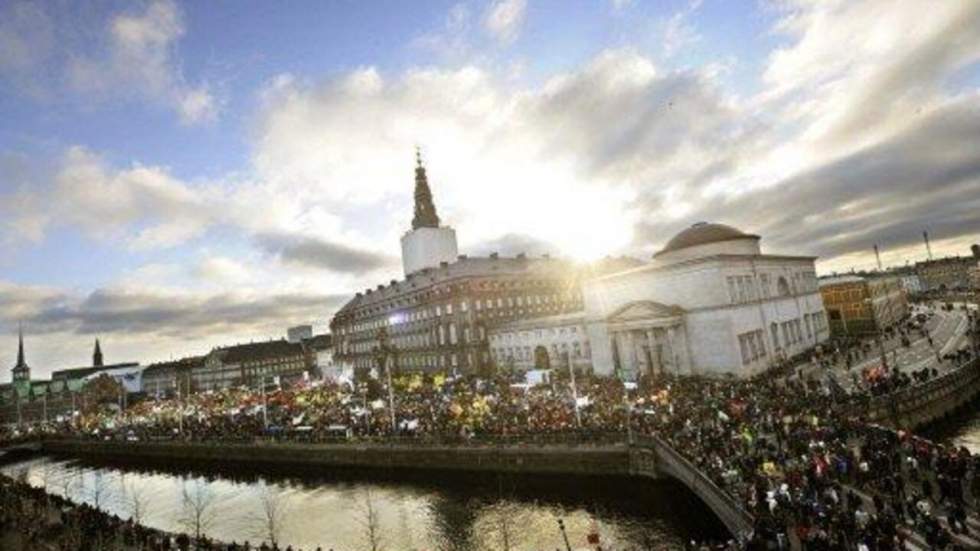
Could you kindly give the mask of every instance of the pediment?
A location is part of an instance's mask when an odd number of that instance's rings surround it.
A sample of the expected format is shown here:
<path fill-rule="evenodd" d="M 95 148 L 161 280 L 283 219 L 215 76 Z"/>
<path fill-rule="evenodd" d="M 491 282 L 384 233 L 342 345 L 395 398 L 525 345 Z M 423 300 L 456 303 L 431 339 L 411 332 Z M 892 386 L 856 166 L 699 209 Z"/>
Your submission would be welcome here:
<path fill-rule="evenodd" d="M 636 301 L 625 305 L 616 310 L 607 317 L 608 322 L 625 322 L 656 319 L 673 318 L 683 315 L 684 310 L 678 306 L 668 305 L 653 301 Z"/>

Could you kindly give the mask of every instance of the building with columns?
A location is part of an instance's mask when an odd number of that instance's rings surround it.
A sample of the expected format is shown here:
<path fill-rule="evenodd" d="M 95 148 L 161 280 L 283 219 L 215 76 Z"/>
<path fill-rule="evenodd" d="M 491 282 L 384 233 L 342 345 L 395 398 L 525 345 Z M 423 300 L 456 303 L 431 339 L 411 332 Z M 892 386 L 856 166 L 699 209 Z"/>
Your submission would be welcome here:
<path fill-rule="evenodd" d="M 750 375 L 763 371 L 779 361 L 804 352 L 829 338 L 827 321 L 818 287 L 813 257 L 762 254 L 759 237 L 722 224 L 698 223 L 674 236 L 648 265 L 588 280 L 583 285 L 584 317 L 590 343 L 593 367 L 597 373 L 632 378 L 642 374 L 670 373 L 718 375 L 723 374 Z"/>
<path fill-rule="evenodd" d="M 494 326 L 489 330 L 489 345 L 492 358 L 497 368 L 509 371 L 526 371 L 534 369 L 567 369 L 570 364 L 577 372 L 592 372 L 591 350 L 582 310 L 570 313 L 519 320 Z"/>

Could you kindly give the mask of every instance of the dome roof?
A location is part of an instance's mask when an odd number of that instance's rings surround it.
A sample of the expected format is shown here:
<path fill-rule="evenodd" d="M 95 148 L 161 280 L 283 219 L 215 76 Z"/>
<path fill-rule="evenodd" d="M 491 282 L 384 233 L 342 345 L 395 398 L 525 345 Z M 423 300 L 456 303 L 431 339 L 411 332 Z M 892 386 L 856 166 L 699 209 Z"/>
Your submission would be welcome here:
<path fill-rule="evenodd" d="M 747 234 L 735 228 L 723 224 L 703 222 L 699 222 L 675 235 L 656 256 L 669 252 L 696 246 L 739 239 L 759 239 L 758 235 Z"/>

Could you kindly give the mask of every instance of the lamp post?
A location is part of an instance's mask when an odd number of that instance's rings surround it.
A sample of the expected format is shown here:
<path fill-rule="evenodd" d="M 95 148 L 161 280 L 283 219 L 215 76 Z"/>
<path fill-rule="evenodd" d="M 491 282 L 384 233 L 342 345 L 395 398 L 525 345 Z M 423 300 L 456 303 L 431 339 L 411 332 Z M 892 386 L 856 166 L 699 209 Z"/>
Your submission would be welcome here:
<path fill-rule="evenodd" d="M 563 355 L 565 358 L 569 371 L 571 388 L 573 394 L 575 417 L 576 415 L 577 428 L 582 429 L 581 415 L 580 414 L 578 396 L 574 369 L 572 363 L 570 354 L 564 351 Z"/>
<path fill-rule="evenodd" d="M 626 385 L 626 381 L 623 381 L 623 386 L 624 404 L 626 408 L 627 420 L 626 418 L 627 441 L 628 445 L 633 445 L 633 436 L 631 424 L 632 410 L 632 402 L 629 397 L 629 391 Z"/>
<path fill-rule="evenodd" d="M 559 517 L 558 523 L 564 542 L 567 551 L 572 551 L 565 528 L 563 520 Z"/>
<path fill-rule="evenodd" d="M 396 416 L 394 405 L 392 378 L 391 372 L 392 368 L 391 364 L 393 353 L 393 349 L 388 342 L 388 336 L 386 327 L 381 327 L 378 331 L 377 336 L 379 345 L 376 350 L 379 367 L 385 369 L 388 392 L 389 409 L 391 421 L 391 430 L 393 435 L 397 431 Z"/>

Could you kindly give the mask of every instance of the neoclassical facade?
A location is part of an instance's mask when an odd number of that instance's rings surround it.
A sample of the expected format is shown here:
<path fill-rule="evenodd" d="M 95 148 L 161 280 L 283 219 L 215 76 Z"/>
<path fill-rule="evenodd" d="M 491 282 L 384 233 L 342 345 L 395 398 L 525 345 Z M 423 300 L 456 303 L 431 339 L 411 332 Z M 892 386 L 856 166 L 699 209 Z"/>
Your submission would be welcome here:
<path fill-rule="evenodd" d="M 533 369 L 567 369 L 570 364 L 576 371 L 587 372 L 592 370 L 591 349 L 582 311 L 563 314 L 519 320 L 492 326 L 488 336 L 491 356 L 496 368 L 512 371 L 527 371 Z"/>
<path fill-rule="evenodd" d="M 584 314 L 595 372 L 631 378 L 644 373 L 725 374 L 750 375 L 764 370 L 779 360 L 801 353 L 828 339 L 829 332 L 815 272 L 814 257 L 762 254 L 759 237 L 721 224 L 699 223 L 677 234 L 646 266 L 589 280 L 583 284 Z"/>

